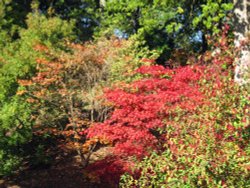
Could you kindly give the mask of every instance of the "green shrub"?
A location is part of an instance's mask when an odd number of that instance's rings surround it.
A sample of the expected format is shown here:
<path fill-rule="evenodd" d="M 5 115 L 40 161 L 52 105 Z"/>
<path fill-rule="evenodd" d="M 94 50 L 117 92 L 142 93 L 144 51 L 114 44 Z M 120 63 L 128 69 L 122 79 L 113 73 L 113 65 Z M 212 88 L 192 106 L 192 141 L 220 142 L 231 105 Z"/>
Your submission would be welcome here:
<path fill-rule="evenodd" d="M 27 79 L 36 73 L 36 58 L 42 57 L 42 54 L 33 48 L 38 44 L 44 44 L 58 50 L 64 50 L 62 45 L 66 38 L 72 39 L 74 35 L 73 31 L 73 22 L 64 21 L 58 18 L 48 18 L 36 12 L 28 15 L 27 22 L 27 29 L 19 29 L 20 38 L 12 42 L 9 39 L 9 43 L 4 47 L 6 48 L 0 50 L 0 175 L 8 175 L 14 172 L 18 167 L 22 159 L 23 155 L 22 145 L 26 143 L 32 139 L 32 128 L 34 121 L 31 116 L 32 105 L 26 101 L 28 96 L 19 95 L 19 92 L 24 88 L 18 82 L 19 79 Z"/>

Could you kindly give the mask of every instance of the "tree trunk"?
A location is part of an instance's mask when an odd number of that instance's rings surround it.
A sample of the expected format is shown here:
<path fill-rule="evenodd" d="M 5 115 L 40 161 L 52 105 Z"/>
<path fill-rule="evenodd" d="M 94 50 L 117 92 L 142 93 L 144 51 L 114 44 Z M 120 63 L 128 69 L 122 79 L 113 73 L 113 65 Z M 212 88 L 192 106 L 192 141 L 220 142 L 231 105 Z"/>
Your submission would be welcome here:
<path fill-rule="evenodd" d="M 240 47 L 241 40 L 242 41 L 247 40 L 247 36 L 250 30 L 249 31 L 250 17 L 250 4 L 249 0 L 234 0 L 234 12 L 235 38 L 235 45 L 236 47 Z M 237 60 L 235 70 L 235 75 L 234 80 L 241 85 L 242 85 L 250 81 L 250 78 L 245 76 L 250 69 L 250 53 L 249 48 L 245 48 L 241 50 L 240 58 Z"/>
<path fill-rule="evenodd" d="M 207 51 L 208 47 L 208 45 L 206 37 L 204 32 L 202 32 L 202 51 L 200 52 L 205 53 Z"/>

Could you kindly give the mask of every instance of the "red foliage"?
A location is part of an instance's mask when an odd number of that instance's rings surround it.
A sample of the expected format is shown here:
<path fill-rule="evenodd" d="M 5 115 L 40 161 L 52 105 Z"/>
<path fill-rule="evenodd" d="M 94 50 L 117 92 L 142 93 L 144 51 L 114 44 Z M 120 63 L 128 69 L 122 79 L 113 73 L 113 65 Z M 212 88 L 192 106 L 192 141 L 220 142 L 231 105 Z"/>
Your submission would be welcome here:
<path fill-rule="evenodd" d="M 230 80 L 232 65 L 235 55 L 230 48 L 225 32 L 215 45 L 216 50 L 205 54 L 196 65 L 181 67 L 170 69 L 157 65 L 152 65 L 155 61 L 148 59 L 142 59 L 143 62 L 151 63 L 150 66 L 143 66 L 133 72 L 143 78 L 128 84 L 121 84 L 115 88 L 106 90 L 105 97 L 108 101 L 108 104 L 112 103 L 114 108 L 110 118 L 103 122 L 95 123 L 85 131 L 81 132 L 83 129 L 76 129 L 77 133 L 72 130 L 67 130 L 67 127 L 74 127 L 78 128 L 88 124 L 80 118 L 81 112 L 80 111 L 74 119 L 72 114 L 69 114 L 69 122 L 64 132 L 65 137 L 69 137 L 74 136 L 80 140 L 80 136 L 85 139 L 86 134 L 88 139 L 83 148 L 87 152 L 89 147 L 97 142 L 104 144 L 109 143 L 113 146 L 112 155 L 89 166 L 87 170 L 97 173 L 99 177 L 111 183 L 119 180 L 120 175 L 131 170 L 130 166 L 134 166 L 132 160 L 134 156 L 139 160 L 148 155 L 153 151 L 161 151 L 168 147 L 176 159 L 179 156 L 186 155 L 192 159 L 190 163 L 200 154 L 204 153 L 204 148 L 209 148 L 208 143 L 211 142 L 218 146 L 222 148 L 225 142 L 238 141 L 243 148 L 247 141 L 243 139 L 243 128 L 234 126 L 232 122 L 240 122 L 241 118 L 233 117 L 242 112 L 238 109 L 234 109 L 235 112 L 231 112 L 230 104 L 232 99 L 237 102 L 237 99 L 230 98 L 230 94 L 235 91 L 233 87 L 233 79 Z M 73 96 L 80 78 L 75 79 L 76 74 L 72 74 L 71 81 L 66 77 L 70 75 L 71 70 L 76 70 L 77 65 L 88 62 L 95 62 L 97 68 L 103 64 L 103 59 L 109 52 L 105 50 L 93 57 L 92 53 L 96 47 L 92 46 L 87 49 L 82 46 L 76 45 L 73 49 L 83 50 L 86 54 L 77 56 L 71 69 L 66 68 L 65 64 L 70 58 L 49 61 L 45 59 L 37 59 L 38 74 L 31 81 L 23 80 L 19 80 L 19 84 L 27 87 L 33 84 L 37 89 L 33 91 L 33 95 L 37 98 L 49 98 L 53 103 L 52 97 L 57 96 L 59 101 L 65 105 L 65 112 L 70 113 L 70 108 L 66 106 L 71 102 L 73 107 L 78 108 L 78 105 L 73 104 L 72 100 L 66 100 L 70 94 Z M 216 167 L 218 162 L 224 163 L 226 158 L 226 151 L 222 150 L 218 147 L 213 150 L 220 155 L 213 158 L 212 164 Z M 37 45 L 37 50 L 41 50 L 47 52 L 47 49 Z M 245 155 L 243 149 L 238 155 Z M 22 91 L 18 93 L 23 95 L 27 91 Z M 48 88 L 51 93 L 46 95 Z M 196 114 L 203 115 L 200 119 Z M 188 141 L 187 136 L 194 142 Z M 63 75 L 67 78 L 63 80 Z M 82 87 L 78 90 L 82 92 Z M 193 154 L 188 153 L 192 150 Z M 82 68 L 77 71 L 81 72 Z M 80 148 L 76 142 L 78 148 Z"/>
<path fill-rule="evenodd" d="M 99 162 L 92 165 L 89 168 L 91 172 L 95 171 L 99 177 L 105 178 L 107 172 L 115 174 L 122 174 L 121 172 L 117 173 L 117 168 L 111 169 L 114 164 L 124 165 L 128 166 L 131 162 L 131 156 L 141 159 L 152 152 L 161 150 L 166 142 L 164 134 L 160 133 L 160 129 L 165 127 L 170 124 L 172 120 L 179 111 L 189 114 L 194 112 L 197 106 L 203 103 L 203 96 L 199 90 L 198 83 L 203 68 L 202 66 L 182 67 L 173 70 L 167 69 L 161 66 L 144 66 L 135 71 L 140 74 L 146 75 L 144 79 L 139 80 L 127 85 L 118 88 L 107 90 L 105 95 L 108 100 L 113 104 L 115 109 L 109 119 L 102 123 L 96 123 L 86 131 L 88 138 L 97 138 L 107 140 L 114 145 L 113 156 L 114 156 L 112 164 L 108 164 L 104 165 L 106 159 L 101 162 L 102 163 L 101 168 Z M 122 172 L 128 171 L 128 167 L 125 171 L 124 167 Z M 112 175 L 113 180 L 116 181 L 114 176 Z M 115 177 L 119 179 L 119 176 Z"/>
<path fill-rule="evenodd" d="M 118 185 L 120 176 L 126 172 L 131 172 L 131 167 L 132 163 L 127 162 L 118 157 L 106 157 L 105 159 L 101 160 L 100 160 L 89 166 L 85 169 L 88 171 L 88 176 L 92 178 L 96 181 L 100 181 L 103 183 L 110 185 Z M 98 174 L 98 177 L 95 175 Z"/>
<path fill-rule="evenodd" d="M 152 75 L 152 77 L 143 79 L 135 82 L 128 86 L 107 91 L 106 94 L 107 99 L 114 104 L 115 109 L 111 117 L 103 123 L 97 123 L 88 130 L 88 138 L 94 137 L 105 138 L 114 144 L 114 153 L 119 156 L 132 156 L 142 157 L 148 154 L 148 150 L 157 149 L 160 137 L 154 131 L 167 125 L 163 120 L 171 116 L 180 108 L 188 113 L 196 108 L 202 101 L 202 96 L 196 84 L 200 77 L 200 67 L 183 67 L 173 70 L 166 69 L 161 66 L 144 66 L 137 70 L 138 73 Z M 164 78 L 166 76 L 169 78 Z"/>
<path fill-rule="evenodd" d="M 144 78 L 127 85 L 121 85 L 117 88 L 107 90 L 105 96 L 114 106 L 114 110 L 109 119 L 102 123 L 97 123 L 91 126 L 86 132 L 88 138 L 96 138 L 108 140 L 114 146 L 113 155 L 113 161 L 119 160 L 121 165 L 125 161 L 127 166 L 132 156 L 141 159 L 153 151 L 161 151 L 165 145 L 176 155 L 183 153 L 178 146 L 183 145 L 187 149 L 192 148 L 195 153 L 204 152 L 207 143 L 202 141 L 204 135 L 201 134 L 203 128 L 207 137 L 214 139 L 214 142 L 223 145 L 222 141 L 230 141 L 234 139 L 232 136 L 236 128 L 221 119 L 215 114 L 220 112 L 220 108 L 229 105 L 230 101 L 223 97 L 232 93 L 234 84 L 232 78 L 230 81 L 231 72 L 233 68 L 232 64 L 235 56 L 226 39 L 226 35 L 223 35 L 217 46 L 218 52 L 205 54 L 196 65 L 190 66 L 180 67 L 173 69 L 168 69 L 158 65 L 143 66 L 136 70 L 136 74 L 141 74 Z M 92 169 L 102 176 L 107 172 L 112 173 L 110 168 L 114 164 L 103 165 L 104 160 L 101 168 L 97 169 L 99 163 L 95 163 Z M 181 131 L 187 127 L 187 134 L 195 139 L 195 143 L 184 145 L 185 140 L 185 136 L 181 135 Z M 205 119 L 196 118 L 196 113 L 200 113 L 209 108 L 210 112 L 204 115 Z M 161 130 L 167 130 L 168 126 L 176 129 L 171 132 L 161 132 Z M 200 127 L 191 127 L 195 120 L 199 122 Z M 182 124 L 174 118 L 182 118 Z M 221 122 L 219 128 L 216 122 Z M 218 99 L 225 99 L 222 101 L 216 101 Z M 191 156 L 195 159 L 195 154 Z M 188 118 L 192 116 L 193 120 Z M 113 173 L 117 173 L 116 169 Z"/>

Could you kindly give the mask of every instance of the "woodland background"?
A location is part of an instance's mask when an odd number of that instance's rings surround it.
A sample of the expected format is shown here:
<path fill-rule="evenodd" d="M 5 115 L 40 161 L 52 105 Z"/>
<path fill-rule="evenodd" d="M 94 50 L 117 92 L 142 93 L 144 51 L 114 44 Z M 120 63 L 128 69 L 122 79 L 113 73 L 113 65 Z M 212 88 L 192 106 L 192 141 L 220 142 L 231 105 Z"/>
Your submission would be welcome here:
<path fill-rule="evenodd" d="M 24 187 L 55 187 L 61 184 L 65 187 L 219 187 L 250 187 L 250 172 L 249 74 L 249 2 L 245 0 L 234 1 L 226 0 L 73 0 L 24 0 L 1 0 L 0 5 L 0 175 L 4 180 L 2 186 L 7 186 L 9 180 Z M 39 170 L 51 171 L 57 167 L 63 177 L 48 185 L 49 177 L 39 175 Z M 36 179 L 35 183 L 28 180 Z"/>

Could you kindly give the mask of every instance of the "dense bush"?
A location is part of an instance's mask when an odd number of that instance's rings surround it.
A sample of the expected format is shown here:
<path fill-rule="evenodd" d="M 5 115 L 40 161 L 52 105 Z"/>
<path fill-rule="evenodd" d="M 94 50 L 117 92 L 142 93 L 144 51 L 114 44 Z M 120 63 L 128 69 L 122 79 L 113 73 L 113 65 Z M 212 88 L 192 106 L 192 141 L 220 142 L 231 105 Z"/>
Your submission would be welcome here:
<path fill-rule="evenodd" d="M 105 178 L 106 172 L 118 174 L 125 172 L 130 173 L 122 177 L 120 187 L 166 187 L 170 186 L 179 187 L 226 187 L 231 186 L 244 187 L 249 185 L 249 116 L 249 97 L 246 90 L 234 84 L 233 79 L 233 62 L 235 55 L 232 47 L 226 37 L 226 30 L 216 44 L 216 52 L 211 53 L 207 52 L 196 64 L 172 69 L 168 69 L 161 66 L 143 66 L 136 70 L 136 74 L 141 74 L 141 79 L 128 84 L 121 85 L 117 88 L 107 90 L 105 96 L 114 105 L 114 110 L 108 119 L 102 123 L 96 123 L 87 130 L 88 137 L 104 140 L 113 146 L 112 155 L 106 159 L 90 166 L 90 170 Z M 148 156 L 141 163 L 137 164 L 144 156 Z M 133 166 L 137 166 L 132 173 Z"/>
<path fill-rule="evenodd" d="M 233 48 L 229 44 L 224 34 L 216 45 L 218 51 L 214 54 L 207 53 L 200 63 L 211 62 L 204 67 L 203 73 L 199 81 L 199 90 L 202 94 L 204 103 L 197 106 L 196 112 L 187 114 L 176 114 L 173 122 L 167 125 L 166 134 L 165 151 L 162 153 L 155 153 L 145 159 L 137 165 L 137 174 L 127 174 L 121 177 L 121 187 L 218 187 L 246 187 L 250 185 L 249 176 L 249 151 L 250 146 L 249 139 L 250 134 L 249 129 L 249 94 L 246 88 L 240 87 L 233 82 L 233 69 L 232 65 L 234 58 Z"/>
<path fill-rule="evenodd" d="M 9 40 L 4 49 L 0 49 L 0 175 L 6 175 L 15 172 L 12 170 L 17 168 L 22 158 L 23 152 L 21 148 L 22 145 L 30 141 L 32 137 L 32 130 L 33 120 L 31 117 L 31 105 L 26 101 L 27 97 L 19 95 L 23 87 L 18 81 L 20 79 L 27 79 L 34 75 L 36 71 L 36 58 L 42 57 L 42 54 L 34 49 L 34 46 L 40 43 L 50 46 L 53 44 L 54 49 L 62 50 L 62 39 L 73 38 L 73 33 L 72 31 L 73 23 L 69 23 L 58 18 L 47 18 L 37 12 L 28 16 L 27 23 L 27 29 L 23 29 L 19 31 L 20 39 L 12 42 Z"/>
<path fill-rule="evenodd" d="M 21 78 L 18 82 L 23 88 L 19 90 L 18 94 L 27 97 L 27 101 L 32 105 L 32 117 L 34 121 L 34 126 L 33 130 L 35 134 L 57 136 L 63 137 L 65 141 L 62 148 L 75 151 L 81 156 L 82 164 L 85 166 L 88 162 L 91 153 L 96 147 L 97 143 L 94 141 L 85 142 L 85 138 L 80 136 L 81 132 L 86 129 L 92 122 L 100 122 L 105 120 L 110 109 L 110 105 L 105 105 L 105 101 L 103 97 L 99 97 L 103 94 L 102 87 L 111 87 L 123 80 L 129 82 L 134 79 L 138 78 L 132 77 L 126 80 L 125 72 L 130 75 L 132 70 L 140 65 L 147 63 L 141 60 L 134 54 L 133 41 L 120 40 L 116 38 L 112 38 L 109 40 L 103 38 L 95 42 L 82 44 L 65 43 L 64 47 L 68 51 L 56 51 L 45 45 L 37 45 L 33 48 L 44 56 L 36 59 L 37 63 L 36 69 L 37 73 L 30 79 L 26 80 Z M 150 55 L 150 51 L 145 50 L 143 54 L 146 58 Z"/>
<path fill-rule="evenodd" d="M 165 144 L 166 150 L 161 154 L 154 154 L 144 159 L 137 167 L 141 171 L 139 177 L 127 175 L 122 177 L 121 187 L 158 187 L 162 186 L 181 187 L 245 187 L 249 186 L 249 150 L 250 146 L 249 141 L 249 113 L 247 108 L 249 108 L 249 99 L 244 92 L 230 81 L 230 77 L 222 76 L 214 81 L 209 81 L 209 78 L 202 80 L 201 89 L 204 89 L 204 96 L 207 102 L 199 106 L 195 114 L 188 114 L 188 116 L 181 114 L 175 116 L 174 121 L 167 126 L 166 133 L 167 140 Z M 213 77 L 211 71 L 209 75 Z"/>
<path fill-rule="evenodd" d="M 107 99 L 114 104 L 115 109 L 110 118 L 103 123 L 97 124 L 91 127 L 88 131 L 88 137 L 102 137 L 114 143 L 116 153 L 123 157 L 128 156 L 135 155 L 139 157 L 145 155 L 150 150 L 159 146 L 160 133 L 158 133 L 159 129 L 165 126 L 167 122 L 163 122 L 162 120 L 172 116 L 179 111 L 182 110 L 187 113 L 195 109 L 195 104 L 201 103 L 202 96 L 194 82 L 200 77 L 200 72 L 194 67 L 186 67 L 177 69 L 174 71 L 166 69 L 161 66 L 143 66 L 137 70 L 138 73 L 146 75 L 146 78 L 134 82 L 128 85 L 107 91 L 106 92 Z"/>

